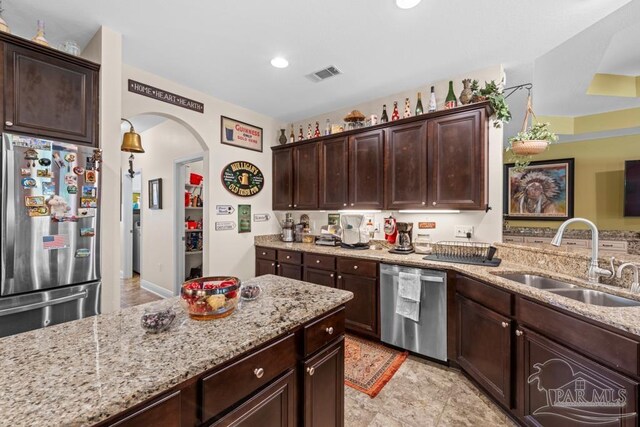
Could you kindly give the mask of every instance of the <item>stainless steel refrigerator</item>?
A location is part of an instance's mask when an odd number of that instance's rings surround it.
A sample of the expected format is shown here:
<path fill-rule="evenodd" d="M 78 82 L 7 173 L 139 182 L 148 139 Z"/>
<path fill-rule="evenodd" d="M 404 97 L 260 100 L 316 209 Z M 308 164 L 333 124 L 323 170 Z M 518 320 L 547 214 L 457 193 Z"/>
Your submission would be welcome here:
<path fill-rule="evenodd" d="M 18 135 L 2 134 L 1 169 L 2 180 L 1 193 L 2 270 L 0 288 L 0 337 L 98 314 L 100 309 L 99 198 L 99 174 L 94 160 L 94 148 Z"/>

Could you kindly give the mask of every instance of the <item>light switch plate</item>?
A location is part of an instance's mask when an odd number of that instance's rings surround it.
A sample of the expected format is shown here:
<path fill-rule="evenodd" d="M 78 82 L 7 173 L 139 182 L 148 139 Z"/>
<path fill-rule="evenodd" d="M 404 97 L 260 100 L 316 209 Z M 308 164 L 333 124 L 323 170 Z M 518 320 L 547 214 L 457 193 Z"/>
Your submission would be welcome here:
<path fill-rule="evenodd" d="M 472 237 L 474 232 L 474 228 L 473 226 L 463 225 L 459 225 L 455 226 L 454 236 L 457 238 L 470 238 Z"/>

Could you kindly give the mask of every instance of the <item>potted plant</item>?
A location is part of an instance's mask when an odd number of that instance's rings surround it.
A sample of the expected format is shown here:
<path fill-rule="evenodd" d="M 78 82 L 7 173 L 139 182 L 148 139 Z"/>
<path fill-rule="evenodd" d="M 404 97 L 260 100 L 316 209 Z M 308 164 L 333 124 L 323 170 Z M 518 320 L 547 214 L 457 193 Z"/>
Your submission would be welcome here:
<path fill-rule="evenodd" d="M 531 160 L 531 156 L 539 154 L 545 151 L 549 145 L 558 141 L 558 136 L 549 129 L 550 123 L 543 123 L 538 122 L 519 132 L 514 136 L 509 139 L 509 146 L 505 151 L 513 153 L 512 159 L 516 164 L 516 169 L 521 169 L 527 166 Z"/>
<path fill-rule="evenodd" d="M 485 82 L 485 88 L 480 88 L 477 80 L 473 80 L 471 86 L 472 96 L 471 101 L 472 103 L 489 100 L 491 106 L 494 111 L 495 119 L 493 126 L 499 129 L 503 123 L 508 123 L 511 118 L 511 113 L 509 107 L 506 103 L 502 87 L 493 80 L 489 82 Z"/>

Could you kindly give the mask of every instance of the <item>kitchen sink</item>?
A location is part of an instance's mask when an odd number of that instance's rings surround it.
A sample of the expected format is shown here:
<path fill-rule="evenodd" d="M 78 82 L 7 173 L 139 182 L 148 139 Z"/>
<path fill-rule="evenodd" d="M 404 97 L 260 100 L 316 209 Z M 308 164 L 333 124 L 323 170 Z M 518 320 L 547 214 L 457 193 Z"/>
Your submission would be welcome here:
<path fill-rule="evenodd" d="M 580 288 L 576 285 L 565 282 L 542 276 L 519 273 L 495 273 L 495 275 L 513 281 L 542 290 L 561 289 L 573 289 Z"/>
<path fill-rule="evenodd" d="M 609 307 L 629 307 L 640 306 L 640 301 L 638 301 L 610 294 L 601 291 L 586 289 L 551 289 L 549 292 L 582 302 L 588 304 Z"/>

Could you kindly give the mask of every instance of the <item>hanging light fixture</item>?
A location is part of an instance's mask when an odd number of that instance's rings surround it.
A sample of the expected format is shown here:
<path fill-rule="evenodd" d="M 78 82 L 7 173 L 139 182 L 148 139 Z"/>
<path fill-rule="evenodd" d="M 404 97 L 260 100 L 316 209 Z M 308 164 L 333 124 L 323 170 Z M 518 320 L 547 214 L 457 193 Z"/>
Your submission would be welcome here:
<path fill-rule="evenodd" d="M 141 138 L 139 134 L 135 132 L 133 124 L 127 119 L 121 118 L 121 120 L 127 122 L 130 126 L 130 130 L 124 133 L 121 147 L 121 151 L 125 152 L 136 153 L 144 153 L 145 151 L 142 146 L 141 142 Z"/>

